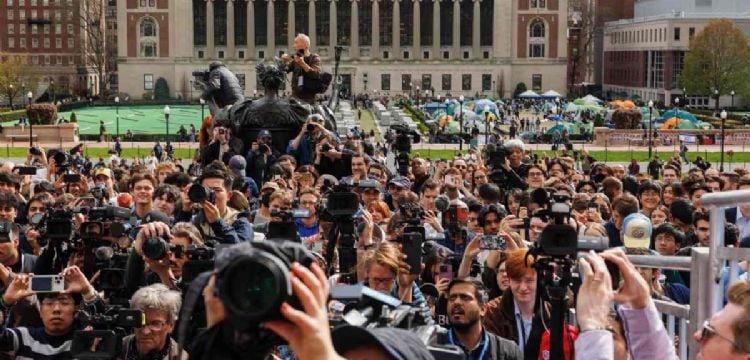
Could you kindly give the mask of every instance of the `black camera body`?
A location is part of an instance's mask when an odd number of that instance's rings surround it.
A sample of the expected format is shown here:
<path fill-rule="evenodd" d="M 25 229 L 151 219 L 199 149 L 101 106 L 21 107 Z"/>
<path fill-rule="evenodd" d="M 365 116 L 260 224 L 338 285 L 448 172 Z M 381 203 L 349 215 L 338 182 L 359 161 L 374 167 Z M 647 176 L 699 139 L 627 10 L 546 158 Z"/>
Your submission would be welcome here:
<path fill-rule="evenodd" d="M 399 205 L 400 223 L 405 224 L 419 226 L 426 215 L 424 211 L 419 204 L 413 203 L 404 203 Z"/>
<path fill-rule="evenodd" d="M 208 82 L 210 78 L 210 70 L 197 70 L 192 72 L 192 76 L 197 80 L 204 82 Z"/>
<path fill-rule="evenodd" d="M 407 176 L 409 167 L 409 155 L 411 151 L 412 143 L 420 143 L 420 134 L 404 125 L 393 125 L 389 128 L 395 131 L 395 138 L 393 138 L 393 147 L 397 154 L 396 157 L 398 172 L 401 176 Z"/>
<path fill-rule="evenodd" d="M 0 220 L 0 243 L 8 242 L 12 241 L 10 234 L 13 224 L 12 222 L 4 220 Z"/>
<path fill-rule="evenodd" d="M 133 329 L 143 327 L 145 323 L 145 315 L 141 310 L 129 309 L 118 306 L 109 306 L 103 314 L 88 314 L 81 311 L 78 320 L 86 327 L 91 327 L 95 330 L 80 330 L 75 332 L 71 347 L 72 358 L 81 359 L 112 359 L 122 353 L 122 339 L 128 334 L 132 333 Z"/>
<path fill-rule="evenodd" d="M 114 206 L 101 206 L 103 207 L 79 208 L 74 210 L 88 216 L 88 221 L 81 224 L 79 234 L 84 241 L 97 240 L 107 236 L 118 238 L 124 236 L 130 236 L 134 227 L 130 222 L 130 209 Z"/>

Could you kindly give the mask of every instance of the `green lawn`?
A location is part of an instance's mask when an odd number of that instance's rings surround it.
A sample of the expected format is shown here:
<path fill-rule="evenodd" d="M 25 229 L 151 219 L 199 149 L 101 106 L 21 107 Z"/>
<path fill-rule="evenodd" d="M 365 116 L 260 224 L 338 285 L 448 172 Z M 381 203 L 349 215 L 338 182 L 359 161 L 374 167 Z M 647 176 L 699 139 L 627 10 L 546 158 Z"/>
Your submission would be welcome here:
<path fill-rule="evenodd" d="M 648 151 L 634 151 L 632 152 L 619 150 L 617 151 L 590 151 L 589 154 L 599 161 L 616 162 L 630 162 L 633 157 L 640 162 L 648 161 Z M 421 157 L 428 157 L 431 159 L 452 159 L 458 151 L 446 150 L 427 150 L 421 149 L 412 151 L 412 155 L 419 153 Z M 688 159 L 693 160 L 698 154 L 708 159 L 709 162 L 717 164 L 720 162 L 720 152 L 710 152 L 707 154 L 704 152 L 697 153 L 691 150 L 688 154 Z M 725 163 L 731 162 L 740 163 L 750 162 L 750 151 L 743 153 L 737 153 L 730 159 L 726 154 L 724 159 Z M 665 160 L 675 152 L 661 152 L 659 154 L 662 160 Z M 550 157 L 554 153 L 550 151 L 534 151 L 541 156 L 544 152 Z M 464 149 L 464 154 L 468 151 Z"/>
<path fill-rule="evenodd" d="M 150 154 L 151 148 L 149 147 L 139 147 L 131 148 L 124 145 L 123 146 L 122 156 L 129 159 L 136 157 L 144 157 Z M 28 148 L 0 148 L 0 158 L 26 158 Z M 91 156 L 92 158 L 103 157 L 108 157 L 108 149 L 104 148 L 85 148 L 84 155 Z M 175 148 L 175 157 L 183 159 L 191 159 L 195 152 L 195 149 L 184 148 Z"/>
<path fill-rule="evenodd" d="M 139 106 L 119 106 L 119 131 L 123 134 L 130 130 L 135 134 L 164 134 L 166 130 L 166 121 L 163 113 L 164 105 L 157 105 L 149 106 L 141 105 Z M 117 109 L 113 106 L 97 106 L 76 109 L 75 112 L 81 135 L 87 135 L 98 134 L 100 121 L 104 121 L 108 134 L 116 134 Z M 202 121 L 200 105 L 175 105 L 170 107 L 169 130 L 170 134 L 176 134 L 182 124 L 188 130 L 191 123 L 199 130 Z M 71 118 L 71 112 L 64 112 L 57 114 L 67 119 Z M 209 110 L 206 106 L 204 114 L 209 115 Z M 12 125 L 13 121 L 6 125 Z"/>

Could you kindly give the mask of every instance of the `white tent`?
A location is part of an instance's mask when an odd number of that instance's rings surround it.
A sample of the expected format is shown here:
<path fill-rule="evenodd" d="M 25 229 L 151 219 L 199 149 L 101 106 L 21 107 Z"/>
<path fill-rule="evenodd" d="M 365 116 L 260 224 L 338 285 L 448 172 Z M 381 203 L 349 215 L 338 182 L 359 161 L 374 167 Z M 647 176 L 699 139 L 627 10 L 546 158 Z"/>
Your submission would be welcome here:
<path fill-rule="evenodd" d="M 527 90 L 519 95 L 518 97 L 523 98 L 539 98 L 540 96 L 540 95 L 531 90 Z"/>
<path fill-rule="evenodd" d="M 553 90 L 549 90 L 541 95 L 542 97 L 551 98 L 561 98 L 562 96 L 561 94 Z"/>
<path fill-rule="evenodd" d="M 591 105 L 592 105 L 604 102 L 603 101 L 594 96 L 589 94 L 582 98 L 586 104 Z"/>

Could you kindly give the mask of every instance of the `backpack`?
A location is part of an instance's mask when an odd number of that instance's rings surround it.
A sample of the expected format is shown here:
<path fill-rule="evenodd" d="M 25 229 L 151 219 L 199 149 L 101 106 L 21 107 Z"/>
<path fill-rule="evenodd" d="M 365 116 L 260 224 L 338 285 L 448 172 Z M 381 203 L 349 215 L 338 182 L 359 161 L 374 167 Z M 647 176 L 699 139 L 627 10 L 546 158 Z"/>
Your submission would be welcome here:
<path fill-rule="evenodd" d="M 330 73 L 326 72 L 321 72 L 318 78 L 312 78 L 304 75 L 304 80 L 302 86 L 303 90 L 307 92 L 317 93 L 324 93 L 327 89 L 332 81 L 333 77 Z"/>

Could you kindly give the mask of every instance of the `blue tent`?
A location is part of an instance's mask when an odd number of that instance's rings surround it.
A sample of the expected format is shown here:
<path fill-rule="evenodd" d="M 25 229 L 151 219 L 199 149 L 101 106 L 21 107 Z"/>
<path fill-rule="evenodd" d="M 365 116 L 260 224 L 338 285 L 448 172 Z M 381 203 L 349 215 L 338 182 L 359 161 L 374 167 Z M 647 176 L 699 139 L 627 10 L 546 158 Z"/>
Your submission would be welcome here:
<path fill-rule="evenodd" d="M 665 112 L 661 114 L 663 119 L 669 119 L 675 117 L 681 119 L 689 120 L 693 122 L 698 122 L 698 120 L 695 115 L 689 112 L 684 110 L 679 110 L 673 109 Z"/>

